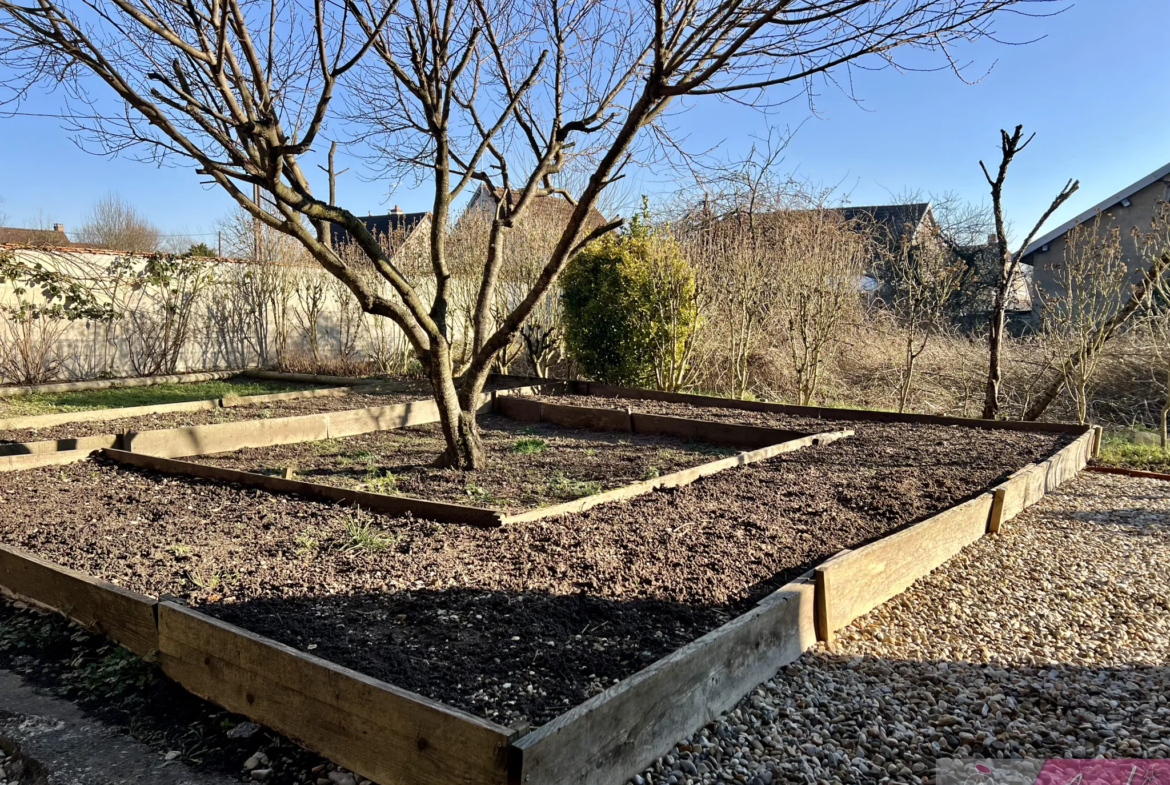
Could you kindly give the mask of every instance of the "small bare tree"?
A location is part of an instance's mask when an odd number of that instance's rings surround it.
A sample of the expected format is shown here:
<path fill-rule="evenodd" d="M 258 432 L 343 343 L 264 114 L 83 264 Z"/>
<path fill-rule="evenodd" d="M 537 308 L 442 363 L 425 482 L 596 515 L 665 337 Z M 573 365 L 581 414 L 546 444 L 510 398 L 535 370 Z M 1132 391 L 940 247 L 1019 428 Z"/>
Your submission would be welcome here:
<path fill-rule="evenodd" d="M 1126 296 L 1127 267 L 1122 260 L 1120 232 L 1117 227 L 1104 227 L 1099 213 L 1092 222 L 1074 227 L 1067 236 L 1061 262 L 1053 266 L 1053 278 L 1058 290 L 1044 296 L 1042 313 L 1045 332 L 1055 348 L 1068 356 L 1057 367 L 1065 389 L 1073 400 L 1078 423 L 1084 424 L 1087 420 L 1089 404 L 1088 388 L 1101 358 L 1101 351 L 1109 337 L 1101 328 L 1121 308 Z"/>
<path fill-rule="evenodd" d="M 95 245 L 124 253 L 152 253 L 160 250 L 161 232 L 144 216 L 118 194 L 110 194 L 95 203 L 83 224 L 75 235 L 76 242 Z"/>
<path fill-rule="evenodd" d="M 949 303 L 958 290 L 965 267 L 952 256 L 937 227 L 932 226 L 916 237 L 905 231 L 898 246 L 884 263 L 884 276 L 889 291 L 887 304 L 898 319 L 904 332 L 903 360 L 898 383 L 898 412 L 904 412 L 910 403 L 914 389 L 917 361 L 927 346 L 931 336 L 943 328 Z"/>
<path fill-rule="evenodd" d="M 74 97 L 89 97 L 86 75 L 95 78 L 121 100 L 116 112 L 103 114 L 104 101 L 84 101 L 71 118 L 108 152 L 136 147 L 152 158 L 179 156 L 229 194 L 258 220 L 297 239 L 318 263 L 346 285 L 365 312 L 394 320 L 410 339 L 430 380 L 447 446 L 439 464 L 472 469 L 485 462 L 475 418 L 484 384 L 498 353 L 510 345 L 578 248 L 618 226 L 617 222 L 585 230 L 590 211 L 628 164 L 667 138 L 661 117 L 678 99 L 719 95 L 762 104 L 792 96 L 775 92 L 784 85 L 807 91 L 811 80 L 864 58 L 892 64 L 895 49 L 909 45 L 949 55 L 952 45 L 987 35 L 994 15 L 1028 0 L 738 0 L 733 3 L 655 0 L 650 3 L 549 0 L 450 0 L 404 5 L 392 0 L 363 3 L 262 4 L 231 0 L 117 0 L 90 2 L 0 0 L 0 55 L 12 95 L 23 96 L 37 81 L 61 82 Z M 406 275 L 353 211 L 316 196 L 301 158 L 316 150 L 329 123 L 343 124 L 372 151 L 390 176 L 423 178 L 433 185 L 428 289 Z M 444 237 L 454 200 L 481 182 L 516 198 L 500 199 L 484 259 L 471 332 L 471 360 L 458 383 L 450 317 L 452 271 Z M 555 194 L 569 200 L 571 215 L 532 288 L 501 320 L 496 317 L 504 238 L 540 197 Z M 331 225 L 345 229 L 366 258 L 360 268 L 342 260 L 330 243 Z M 371 286 L 363 268 L 383 277 L 394 293 L 388 297 Z M 353 99 L 341 114 L 332 105 L 338 92 Z M 572 193 L 565 188 L 568 172 L 582 185 Z"/>
<path fill-rule="evenodd" d="M 1091 368 L 1087 374 L 1079 369 L 1080 364 L 1088 362 L 1095 366 L 1104 347 L 1113 336 L 1146 308 L 1148 303 L 1155 308 L 1154 295 L 1165 286 L 1165 279 L 1170 270 L 1170 204 L 1163 202 L 1157 206 L 1148 231 L 1134 227 L 1133 233 L 1143 267 L 1140 279 L 1125 292 L 1124 277 L 1120 278 L 1118 297 L 1128 294 L 1124 301 L 1114 300 L 1114 293 L 1110 291 L 1095 295 L 1116 304 L 1108 318 L 1102 318 L 1083 340 L 1074 346 L 1073 351 L 1061 366 L 1061 373 L 1040 393 L 1024 415 L 1025 420 L 1038 420 L 1056 398 L 1070 376 L 1077 378 L 1091 376 Z"/>
<path fill-rule="evenodd" d="M 1079 187 L 1079 181 L 1069 180 L 1045 211 L 1014 254 L 1010 250 L 1007 225 L 1003 208 L 1003 190 L 1008 169 L 1013 160 L 1034 138 L 1034 134 L 1023 140 L 1023 125 L 1017 125 L 1012 134 L 1001 129 L 1001 160 L 994 178 L 981 160 L 980 166 L 991 189 L 992 205 L 995 223 L 997 271 L 988 331 L 989 365 L 982 415 L 983 419 L 996 419 L 1000 409 L 1001 359 L 1006 310 L 1020 274 L 1020 264 L 1023 254 L 1052 214 L 1066 202 Z"/>

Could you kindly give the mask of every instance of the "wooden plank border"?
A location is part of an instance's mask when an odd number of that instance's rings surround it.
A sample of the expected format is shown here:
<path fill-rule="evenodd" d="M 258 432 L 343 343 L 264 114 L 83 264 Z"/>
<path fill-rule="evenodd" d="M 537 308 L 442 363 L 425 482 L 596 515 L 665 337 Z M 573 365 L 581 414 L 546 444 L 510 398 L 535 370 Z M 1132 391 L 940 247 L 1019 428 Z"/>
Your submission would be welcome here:
<path fill-rule="evenodd" d="M 1071 424 L 993 420 L 827 407 L 814 407 L 731 399 L 700 395 L 628 388 L 591 382 L 573 381 L 570 386 L 575 395 L 663 401 L 689 404 L 700 407 L 738 409 L 748 411 L 788 414 L 819 419 L 854 420 L 969 427 L 983 429 L 1067 433 L 1080 435 L 1090 427 Z"/>
<path fill-rule="evenodd" d="M 486 527 L 497 527 L 504 521 L 502 514 L 494 510 L 420 499 L 399 495 L 393 496 L 259 474 L 210 465 L 106 448 L 102 454 L 118 462 L 162 472 L 253 487 L 273 492 L 298 495 L 311 499 L 353 505 L 370 511 L 400 516 L 408 513 L 433 521 L 467 524 Z"/>
<path fill-rule="evenodd" d="M 65 465 L 85 460 L 99 450 L 93 449 L 78 449 L 67 451 L 0 456 L 0 472 L 22 471 L 50 466 Z"/>
<path fill-rule="evenodd" d="M 853 435 L 853 431 L 838 431 L 809 435 L 703 464 L 648 480 L 642 481 L 561 504 L 554 505 L 504 517 L 503 524 L 525 523 L 565 514 L 578 513 L 602 504 L 634 498 L 662 488 L 682 487 L 702 478 L 733 468 L 750 464 L 810 446 L 826 444 Z"/>
<path fill-rule="evenodd" d="M 342 765 L 384 785 L 448 785 L 452 783 L 506 785 L 508 744 L 517 734 L 501 726 L 284 645 L 171 602 L 161 602 L 158 609 L 159 661 L 164 673 L 195 694 L 273 728 Z"/>
<path fill-rule="evenodd" d="M 88 630 L 103 634 L 138 655 L 149 658 L 159 647 L 155 600 L 82 573 L 62 567 L 10 546 L 0 545 L 0 585 L 7 594 L 43 608 L 60 613 Z"/>
<path fill-rule="evenodd" d="M 83 450 L 91 451 L 109 447 L 117 447 L 121 437 L 111 434 L 22 443 L 0 443 L 0 456 L 13 456 L 56 453 Z"/>
<path fill-rule="evenodd" d="M 36 394 L 44 394 L 101 389 L 152 386 L 162 384 L 181 384 L 224 379 L 247 373 L 241 370 L 222 371 L 147 377 L 140 377 L 55 383 L 41 385 L 0 387 L 0 397 L 15 397 Z"/>
<path fill-rule="evenodd" d="M 656 662 L 514 742 L 513 780 L 528 785 L 613 785 L 635 774 L 671 749 L 682 738 L 734 706 L 747 693 L 814 645 L 814 583 L 808 575 L 774 592 L 749 611 Z"/>
<path fill-rule="evenodd" d="M 818 632 L 822 639 L 831 643 L 835 632 L 903 591 L 988 532 L 998 531 L 1004 522 L 1042 499 L 1047 493 L 1075 476 L 1085 465 L 1092 450 L 1094 433 L 1084 428 L 1082 435 L 1045 461 L 1029 465 L 995 488 L 872 543 L 838 556 L 816 568 L 817 600 L 820 622 Z"/>
<path fill-rule="evenodd" d="M 1170 481 L 1170 474 L 1116 467 L 1094 466 L 1090 466 L 1085 469 L 1091 472 L 1119 475 L 1140 478 L 1152 479 L 1166 481 Z"/>

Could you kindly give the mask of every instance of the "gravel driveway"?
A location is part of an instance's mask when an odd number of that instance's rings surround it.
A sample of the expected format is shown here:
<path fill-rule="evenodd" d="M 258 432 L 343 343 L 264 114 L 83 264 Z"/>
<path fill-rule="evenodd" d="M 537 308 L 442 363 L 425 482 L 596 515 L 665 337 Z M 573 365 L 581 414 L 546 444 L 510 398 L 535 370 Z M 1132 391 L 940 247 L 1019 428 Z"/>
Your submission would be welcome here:
<path fill-rule="evenodd" d="M 755 690 L 730 713 L 687 740 L 633 783 L 708 783 L 931 782 L 936 759 L 950 757 L 1170 757 L 1170 599 L 1170 482 L 1087 473 L 1004 527 L 998 536 L 986 537 L 898 597 L 839 632 L 839 652 L 813 651 Z"/>

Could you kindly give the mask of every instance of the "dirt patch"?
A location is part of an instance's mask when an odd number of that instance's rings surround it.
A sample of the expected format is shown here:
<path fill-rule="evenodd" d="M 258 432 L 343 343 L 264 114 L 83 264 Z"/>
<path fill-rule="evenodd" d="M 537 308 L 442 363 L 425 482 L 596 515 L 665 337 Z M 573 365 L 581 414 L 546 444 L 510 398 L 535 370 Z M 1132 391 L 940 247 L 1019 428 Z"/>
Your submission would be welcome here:
<path fill-rule="evenodd" d="M 230 622 L 504 724 L 524 719 L 540 724 L 749 608 L 759 598 L 843 548 L 857 546 L 971 496 L 1031 461 L 1045 457 L 1069 441 L 1063 435 L 849 422 L 859 435 L 706 478 L 682 489 L 663 491 L 569 516 L 491 530 L 361 514 L 321 503 L 111 465 L 98 461 L 0 476 L 0 537 L 44 557 L 145 593 L 176 595 Z M 829 430 L 837 423 L 732 413 L 735 420 L 807 430 Z M 719 420 L 721 411 L 683 408 L 670 413 Z"/>
<path fill-rule="evenodd" d="M 198 411 L 164 413 L 102 421 L 69 423 L 43 428 L 0 431 L 0 443 L 9 442 L 19 443 L 121 433 L 127 430 L 142 431 L 233 422 L 244 420 L 295 416 L 397 404 L 420 399 L 418 393 L 393 393 L 389 394 L 353 394 L 344 396 L 296 399 L 256 405 L 211 409 Z"/>
<path fill-rule="evenodd" d="M 479 420 L 488 466 L 474 473 L 430 466 L 445 446 L 439 424 L 366 434 L 348 438 L 256 448 L 189 458 L 201 463 L 276 476 L 291 467 L 298 479 L 342 487 L 490 508 L 512 513 L 584 497 L 735 454 L 734 448 L 657 436 L 612 433 L 564 428 L 546 424 L 526 425 L 498 415 L 484 415 Z"/>

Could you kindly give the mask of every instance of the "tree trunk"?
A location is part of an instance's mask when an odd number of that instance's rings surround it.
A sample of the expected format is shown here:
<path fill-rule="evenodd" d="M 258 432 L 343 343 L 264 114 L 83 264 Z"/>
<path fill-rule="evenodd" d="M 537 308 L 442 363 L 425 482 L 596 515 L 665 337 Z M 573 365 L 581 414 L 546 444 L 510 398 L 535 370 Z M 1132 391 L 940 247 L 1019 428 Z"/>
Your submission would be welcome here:
<path fill-rule="evenodd" d="M 486 457 L 478 429 L 477 412 L 483 382 L 461 391 L 456 388 L 450 356 L 432 359 L 430 379 L 434 397 L 439 409 L 440 423 L 446 443 L 446 448 L 435 461 L 435 467 L 471 471 L 486 467 Z"/>
<path fill-rule="evenodd" d="M 1001 362 L 1002 338 L 1005 325 L 1005 305 L 1002 298 L 997 297 L 996 307 L 991 317 L 989 331 L 989 368 L 985 391 L 985 397 L 982 418 L 992 420 L 997 418 L 999 411 L 999 397 L 1001 381 Z"/>

